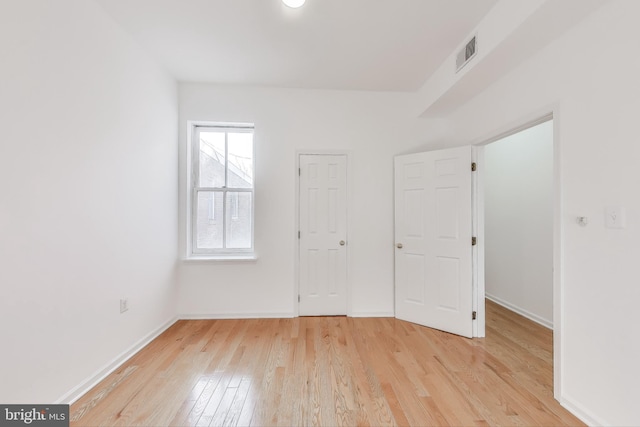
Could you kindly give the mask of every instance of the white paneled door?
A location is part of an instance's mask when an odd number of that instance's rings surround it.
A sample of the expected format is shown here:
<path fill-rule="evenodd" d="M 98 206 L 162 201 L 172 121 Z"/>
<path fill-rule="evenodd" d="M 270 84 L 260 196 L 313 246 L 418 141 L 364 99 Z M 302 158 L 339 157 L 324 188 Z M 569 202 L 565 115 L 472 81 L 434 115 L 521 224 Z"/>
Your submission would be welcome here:
<path fill-rule="evenodd" d="M 456 148 L 395 157 L 395 265 L 396 317 L 405 320 L 467 337 L 472 337 L 473 294 L 472 271 L 472 201 L 471 146 Z"/>
<path fill-rule="evenodd" d="M 347 155 L 300 155 L 299 186 L 299 315 L 304 316 L 329 315 L 347 315 L 347 191 Z"/>

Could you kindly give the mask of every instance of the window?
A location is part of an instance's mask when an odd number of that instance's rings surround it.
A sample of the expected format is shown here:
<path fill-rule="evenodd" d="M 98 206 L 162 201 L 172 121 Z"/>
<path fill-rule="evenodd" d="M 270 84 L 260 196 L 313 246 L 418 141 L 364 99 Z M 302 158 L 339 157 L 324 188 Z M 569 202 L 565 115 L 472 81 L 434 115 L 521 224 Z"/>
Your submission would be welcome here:
<path fill-rule="evenodd" d="M 253 256 L 253 228 L 254 172 L 253 125 L 218 125 L 192 124 L 190 146 L 191 150 L 190 197 L 189 205 L 190 215 L 190 256 L 212 258 L 219 257 L 228 258 Z"/>

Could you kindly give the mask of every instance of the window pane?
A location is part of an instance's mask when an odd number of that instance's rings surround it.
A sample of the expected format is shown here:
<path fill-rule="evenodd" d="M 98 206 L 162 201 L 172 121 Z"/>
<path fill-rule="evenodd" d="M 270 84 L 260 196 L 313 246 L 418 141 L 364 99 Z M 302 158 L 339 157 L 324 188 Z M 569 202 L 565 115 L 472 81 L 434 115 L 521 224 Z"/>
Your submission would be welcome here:
<path fill-rule="evenodd" d="M 253 134 L 248 132 L 242 133 L 228 133 L 228 160 L 229 173 L 228 177 L 229 181 L 228 188 L 253 188 Z"/>
<path fill-rule="evenodd" d="M 218 249 L 223 247 L 223 228 L 224 224 L 223 213 L 223 192 L 208 192 L 202 191 L 198 192 L 197 205 L 196 244 L 198 249 Z"/>
<path fill-rule="evenodd" d="M 252 194 L 249 192 L 227 192 L 227 221 L 226 236 L 228 249 L 246 249 L 251 248 L 252 240 L 252 219 L 251 215 L 252 209 Z"/>
<path fill-rule="evenodd" d="M 225 132 L 200 131 L 200 151 L 199 156 L 200 168 L 199 187 L 216 187 L 220 188 L 225 186 Z"/>

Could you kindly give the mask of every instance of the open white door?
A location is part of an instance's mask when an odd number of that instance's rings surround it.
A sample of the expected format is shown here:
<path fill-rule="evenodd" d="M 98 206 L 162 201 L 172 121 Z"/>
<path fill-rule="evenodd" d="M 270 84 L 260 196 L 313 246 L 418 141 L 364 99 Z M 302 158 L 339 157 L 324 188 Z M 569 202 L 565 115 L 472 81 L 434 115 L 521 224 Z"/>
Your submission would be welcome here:
<path fill-rule="evenodd" d="M 346 155 L 300 155 L 299 186 L 300 195 L 299 200 L 299 312 L 300 316 L 347 315 L 347 229 L 347 160 Z"/>
<path fill-rule="evenodd" d="M 472 337 L 473 315 L 472 250 L 472 147 L 466 146 L 457 148 L 400 156 L 395 158 L 395 291 L 396 317 L 405 320 L 467 337 Z"/>

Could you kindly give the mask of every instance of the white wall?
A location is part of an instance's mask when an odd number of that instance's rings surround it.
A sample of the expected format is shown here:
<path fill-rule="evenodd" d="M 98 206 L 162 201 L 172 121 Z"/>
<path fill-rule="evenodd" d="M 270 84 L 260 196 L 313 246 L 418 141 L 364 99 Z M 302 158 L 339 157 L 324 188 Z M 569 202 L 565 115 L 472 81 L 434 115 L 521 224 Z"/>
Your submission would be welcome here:
<path fill-rule="evenodd" d="M 83 0 L 10 0 L 0 2 L 0 95 L 0 286 L 3 292 L 0 301 L 0 403 L 44 403 L 72 397 L 68 393 L 151 332 L 174 318 L 177 244 L 177 89 L 174 80 L 150 61 L 92 2 Z M 129 297 L 131 309 L 123 315 L 119 315 L 119 297 Z"/>
<path fill-rule="evenodd" d="M 553 121 L 548 121 L 487 145 L 484 149 L 485 240 L 485 288 L 487 297 L 547 327 L 552 327 L 553 319 Z"/>
<path fill-rule="evenodd" d="M 350 315 L 393 315 L 393 156 L 411 147 L 426 146 L 441 136 L 443 129 L 437 121 L 411 118 L 409 113 L 410 95 L 404 94 L 275 89 L 184 84 L 180 87 L 180 133 L 182 164 L 185 156 L 186 120 L 196 120 L 255 123 L 256 171 L 256 228 L 255 244 L 259 259 L 254 263 L 182 263 L 180 270 L 180 295 L 179 312 L 185 317 L 258 316 L 291 316 L 295 314 L 294 296 L 297 292 L 295 264 L 297 258 L 296 189 L 297 167 L 296 150 L 349 150 L 351 159 L 348 173 L 350 182 L 348 238 L 348 282 L 351 289 Z M 182 254 L 186 253 L 184 246 L 185 224 L 183 211 L 181 220 Z M 184 168 L 181 177 L 181 201 L 186 200 Z"/>
<path fill-rule="evenodd" d="M 634 54 L 640 33 L 636 18 L 640 15 L 640 2 L 633 0 L 619 0 L 609 2 L 534 57 L 494 84 L 450 116 L 454 130 L 450 144 L 455 145 L 487 139 L 506 129 L 555 109 L 556 134 L 554 139 L 559 155 L 561 259 L 559 267 L 562 294 L 560 330 L 562 347 L 560 400 L 593 424 L 614 425 L 640 425 L 637 382 L 640 377 L 640 344 L 637 325 L 637 315 L 640 290 L 637 265 L 640 258 L 640 200 L 638 196 L 640 147 L 637 122 L 640 109 L 640 56 Z M 627 228 L 622 230 L 605 229 L 603 208 L 608 205 L 621 205 L 627 209 Z M 590 223 L 586 228 L 576 224 L 576 216 L 589 216 Z"/>

